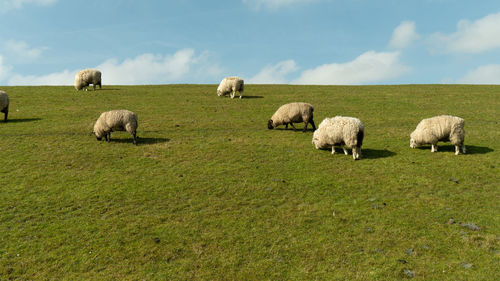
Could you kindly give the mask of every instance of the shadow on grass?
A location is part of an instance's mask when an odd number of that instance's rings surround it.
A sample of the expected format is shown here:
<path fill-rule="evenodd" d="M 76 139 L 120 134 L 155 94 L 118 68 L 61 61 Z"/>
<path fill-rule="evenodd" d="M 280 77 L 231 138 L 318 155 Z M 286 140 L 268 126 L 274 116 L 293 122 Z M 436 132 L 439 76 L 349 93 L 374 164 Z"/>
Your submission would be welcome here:
<path fill-rule="evenodd" d="M 9 119 L 8 118 L 7 123 L 18 123 L 31 122 L 43 120 L 40 118 L 26 118 L 24 119 Z M 2 118 L 2 121 L 1 119 L 0 123 L 4 123 Z"/>
<path fill-rule="evenodd" d="M 290 125 L 288 129 L 285 129 L 285 127 L 274 128 L 273 130 L 280 131 L 289 131 L 297 133 L 301 133 L 303 132 L 303 128 L 298 128 L 294 131 L 292 127 L 291 129 Z M 314 132 L 314 129 L 311 128 L 309 124 L 308 126 L 308 129 L 306 129 L 306 132 Z M 267 127 L 267 124 L 266 125 Z"/>
<path fill-rule="evenodd" d="M 155 138 L 141 137 L 137 137 L 137 145 L 147 145 L 152 144 L 165 143 L 170 141 L 170 139 L 168 138 Z M 132 143 L 132 138 L 111 138 L 110 142 L 125 143 Z"/>
<path fill-rule="evenodd" d="M 494 151 L 494 150 L 488 147 L 484 147 L 471 145 L 466 145 L 466 154 L 484 154 L 489 153 Z M 441 147 L 438 143 L 438 149 L 437 153 L 442 152 L 455 152 L 455 146 L 453 145 L 441 145 Z M 419 146 L 421 147 L 417 147 L 417 149 L 424 150 L 431 150 L 431 146 Z M 459 153 L 462 153 L 461 149 Z"/>
<path fill-rule="evenodd" d="M 95 91 L 116 91 L 120 89 L 115 88 L 101 88 L 103 89 L 98 89 Z"/>
<path fill-rule="evenodd" d="M 261 98 L 265 98 L 262 96 L 248 96 L 244 95 L 243 97 L 242 95 L 242 99 L 252 99 Z"/>
<path fill-rule="evenodd" d="M 362 148 L 361 160 L 364 159 L 375 159 L 391 157 L 396 155 L 396 153 L 388 150 L 386 149 L 381 150 L 373 149 L 366 149 Z"/>

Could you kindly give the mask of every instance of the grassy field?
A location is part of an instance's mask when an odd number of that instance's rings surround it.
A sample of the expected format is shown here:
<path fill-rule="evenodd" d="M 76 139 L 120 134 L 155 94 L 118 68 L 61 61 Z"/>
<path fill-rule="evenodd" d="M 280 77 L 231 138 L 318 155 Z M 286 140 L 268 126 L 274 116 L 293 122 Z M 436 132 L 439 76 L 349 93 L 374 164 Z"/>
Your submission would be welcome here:
<path fill-rule="evenodd" d="M 216 97 L 216 85 L 170 85 L 166 86 L 104 86 L 102 91 L 76 92 L 73 87 L 2 87 L 12 99 L 8 123 L 0 122 L 0 280 L 303 280 L 500 280 L 500 86 L 430 85 L 376 86 L 317 86 L 247 85 L 242 100 Z M 354 162 L 352 157 L 315 149 L 311 143 L 312 131 L 267 130 L 267 120 L 281 104 L 295 101 L 309 102 L 315 106 L 315 122 L 337 115 L 355 116 L 362 120 L 366 128 L 362 159 Z M 409 135 L 421 119 L 440 114 L 451 114 L 465 118 L 467 154 L 455 156 L 453 145 L 440 143 L 438 153 L 430 153 L 430 146 L 414 149 L 409 148 Z M 138 146 L 132 145 L 131 136 L 125 132 L 114 132 L 110 143 L 99 142 L 91 134 L 93 124 L 101 112 L 122 107 L 139 115 Z"/>

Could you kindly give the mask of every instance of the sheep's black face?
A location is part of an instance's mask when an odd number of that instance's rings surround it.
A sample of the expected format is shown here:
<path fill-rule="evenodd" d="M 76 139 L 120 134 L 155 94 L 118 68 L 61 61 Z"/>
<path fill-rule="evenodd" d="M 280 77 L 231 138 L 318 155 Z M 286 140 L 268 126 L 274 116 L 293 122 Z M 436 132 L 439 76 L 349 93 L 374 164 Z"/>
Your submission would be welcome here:
<path fill-rule="evenodd" d="M 268 122 L 268 129 L 274 129 L 273 121 L 271 118 Z"/>
<path fill-rule="evenodd" d="M 99 141 L 103 140 L 102 139 L 102 137 L 97 137 L 96 135 L 96 139 Z"/>

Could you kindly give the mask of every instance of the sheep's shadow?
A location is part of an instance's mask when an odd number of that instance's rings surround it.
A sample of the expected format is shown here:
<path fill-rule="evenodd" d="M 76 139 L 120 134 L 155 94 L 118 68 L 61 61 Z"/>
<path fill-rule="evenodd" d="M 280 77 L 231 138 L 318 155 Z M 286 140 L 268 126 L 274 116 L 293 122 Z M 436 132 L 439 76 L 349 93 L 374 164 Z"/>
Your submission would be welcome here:
<path fill-rule="evenodd" d="M 375 159 L 391 157 L 396 155 L 396 153 L 392 151 L 390 151 L 386 149 L 381 150 L 375 149 L 366 149 L 362 148 L 361 151 L 362 149 L 361 159 Z"/>
<path fill-rule="evenodd" d="M 115 88 L 103 88 L 101 89 L 96 89 L 96 91 L 116 91 L 120 89 Z"/>
<path fill-rule="evenodd" d="M 249 96 L 246 95 L 242 96 L 242 99 L 252 99 L 261 98 L 265 98 L 262 96 Z"/>
<path fill-rule="evenodd" d="M 366 149 L 362 148 L 361 151 L 361 155 L 360 157 L 357 161 L 365 159 L 375 159 L 391 157 L 396 155 L 396 153 L 388 150 L 386 149 L 382 150 L 372 149 Z M 336 146 L 335 149 L 335 155 L 340 154 L 340 155 L 344 155 L 344 151 L 338 146 Z M 352 159 L 352 149 L 348 147 L 345 148 L 348 150 L 349 155 Z M 326 148 L 328 149 L 319 149 L 321 150 L 331 154 L 331 148 Z"/>
<path fill-rule="evenodd" d="M 484 154 L 489 153 L 494 151 L 494 150 L 488 147 L 484 147 L 471 145 L 466 145 L 466 154 Z M 450 144 L 446 145 L 439 145 L 438 143 L 438 149 L 437 153 L 442 152 L 455 152 L 455 146 Z M 422 150 L 431 150 L 431 146 L 430 145 L 427 145 L 423 146 L 417 147 L 417 149 Z M 462 153 L 461 149 L 460 151 L 460 155 Z"/>
<path fill-rule="evenodd" d="M 272 130 L 281 131 L 289 131 L 297 133 L 314 132 L 315 130 L 308 125 L 308 130 L 307 128 L 305 132 L 303 131 L 303 127 L 301 128 L 297 128 L 296 130 L 292 130 L 294 129 L 290 127 L 287 129 L 284 127 L 275 128 Z"/>
<path fill-rule="evenodd" d="M 16 123 L 33 122 L 43 120 L 40 118 L 26 118 L 24 119 L 8 119 L 6 123 Z M 0 120 L 0 123 L 5 123 L 2 118 L 2 120 Z"/>
<path fill-rule="evenodd" d="M 157 138 L 141 137 L 137 136 L 137 145 L 147 145 L 163 143 L 169 142 L 171 140 L 168 138 Z M 132 139 L 131 137 L 129 138 L 112 138 L 111 137 L 110 142 L 123 143 L 132 143 Z"/>

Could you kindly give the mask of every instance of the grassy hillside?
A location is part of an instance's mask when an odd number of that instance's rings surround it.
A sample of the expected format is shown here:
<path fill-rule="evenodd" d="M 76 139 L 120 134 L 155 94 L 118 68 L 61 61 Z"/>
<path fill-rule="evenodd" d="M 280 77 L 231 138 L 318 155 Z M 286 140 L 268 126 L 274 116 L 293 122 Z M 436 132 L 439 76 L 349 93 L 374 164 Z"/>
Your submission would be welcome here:
<path fill-rule="evenodd" d="M 500 280 L 500 129 L 500 86 L 427 85 L 350 87 L 332 86 L 247 85 L 242 100 L 216 97 L 216 85 L 170 85 L 166 86 L 105 86 L 97 92 L 77 92 L 71 87 L 1 87 L 11 96 L 9 123 L 0 122 L 0 279 L 121 280 L 155 279 L 184 280 L 397 280 L 408 278 L 415 280 Z M 315 122 L 337 115 L 355 116 L 362 120 L 366 127 L 362 159 L 354 162 L 350 156 L 315 150 L 311 143 L 312 131 L 267 130 L 267 121 L 280 105 L 292 101 L 309 102 L 315 106 Z M 458 115 L 466 120 L 466 143 L 468 154 L 455 156 L 453 145 L 439 143 L 439 153 L 430 153 L 430 146 L 409 149 L 409 135 L 421 119 L 440 114 Z M 114 132 L 110 143 L 98 142 L 90 133 L 97 118 L 102 111 L 125 108 L 139 115 L 138 146 L 133 145 L 127 132 Z"/>

